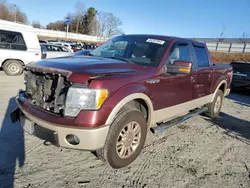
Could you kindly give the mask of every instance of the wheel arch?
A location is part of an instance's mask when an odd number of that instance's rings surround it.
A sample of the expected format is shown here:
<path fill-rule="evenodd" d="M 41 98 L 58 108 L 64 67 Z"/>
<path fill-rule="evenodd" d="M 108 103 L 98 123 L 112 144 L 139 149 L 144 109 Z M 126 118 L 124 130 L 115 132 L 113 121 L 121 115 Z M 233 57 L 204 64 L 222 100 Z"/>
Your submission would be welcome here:
<path fill-rule="evenodd" d="M 113 109 L 109 115 L 107 119 L 105 124 L 110 125 L 113 121 L 117 114 L 124 106 L 129 105 L 134 101 L 138 103 L 144 107 L 146 107 L 147 117 L 147 122 L 148 126 L 152 125 L 154 121 L 153 112 L 153 105 L 151 100 L 146 94 L 142 93 L 135 93 L 131 94 L 122 99 Z"/>
<path fill-rule="evenodd" d="M 8 58 L 6 59 L 2 62 L 0 67 L 3 67 L 5 63 L 9 60 L 16 60 L 21 62 L 22 66 L 25 66 L 25 64 L 23 60 L 14 58 Z"/>
<path fill-rule="evenodd" d="M 220 81 L 215 90 L 213 94 L 212 100 L 210 101 L 213 101 L 215 97 L 216 93 L 219 89 L 222 90 L 224 97 L 226 95 L 227 85 L 227 84 L 226 80 L 221 80 L 223 81 Z"/>

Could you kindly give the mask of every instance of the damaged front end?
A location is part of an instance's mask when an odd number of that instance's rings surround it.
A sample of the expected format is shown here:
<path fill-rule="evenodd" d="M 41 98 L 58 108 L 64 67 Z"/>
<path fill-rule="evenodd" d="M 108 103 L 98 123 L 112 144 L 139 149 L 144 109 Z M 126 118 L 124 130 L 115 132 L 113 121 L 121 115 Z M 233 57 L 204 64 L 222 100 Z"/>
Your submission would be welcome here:
<path fill-rule="evenodd" d="M 89 84 L 92 83 L 92 80 L 99 79 L 102 77 L 120 75 L 118 74 L 132 73 L 128 70 L 121 70 L 106 72 L 91 73 L 86 71 L 80 73 L 67 70 L 31 64 L 25 67 L 25 81 L 26 89 L 22 93 L 20 98 L 24 97 L 27 102 L 33 106 L 47 111 L 54 114 L 62 116 L 72 117 L 76 117 L 78 113 L 82 110 L 98 110 L 106 99 L 108 97 L 109 93 L 107 88 L 100 88 L 96 89 L 92 88 L 88 88 Z"/>
<path fill-rule="evenodd" d="M 57 114 L 63 115 L 64 110 L 65 108 L 64 104 L 65 104 L 66 95 L 67 91 L 71 84 L 67 81 L 67 77 L 64 75 L 57 73 L 42 72 L 32 69 L 27 68 L 26 70 L 25 77 L 25 86 L 26 84 L 25 98 L 27 98 L 32 105 L 39 107 L 47 111 Z"/>

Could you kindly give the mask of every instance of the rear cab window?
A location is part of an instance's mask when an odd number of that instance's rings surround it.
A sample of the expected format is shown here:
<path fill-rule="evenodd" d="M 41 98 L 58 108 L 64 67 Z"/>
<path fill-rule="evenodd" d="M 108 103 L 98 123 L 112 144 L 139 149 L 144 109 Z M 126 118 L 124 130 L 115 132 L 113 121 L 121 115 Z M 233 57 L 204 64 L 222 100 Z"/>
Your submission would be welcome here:
<path fill-rule="evenodd" d="M 17 50 L 26 51 L 27 49 L 25 42 L 21 33 L 17 32 L 10 31 L 4 30 L 0 30 L 0 49 L 6 49 Z"/>

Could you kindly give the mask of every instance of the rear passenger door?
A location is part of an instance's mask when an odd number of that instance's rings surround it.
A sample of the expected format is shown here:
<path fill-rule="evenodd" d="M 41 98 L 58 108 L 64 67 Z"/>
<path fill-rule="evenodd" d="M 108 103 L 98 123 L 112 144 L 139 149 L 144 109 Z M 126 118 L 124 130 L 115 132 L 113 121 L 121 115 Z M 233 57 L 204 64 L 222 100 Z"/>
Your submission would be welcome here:
<path fill-rule="evenodd" d="M 193 48 L 194 54 L 196 61 L 197 79 L 194 86 L 194 99 L 197 98 L 199 98 L 210 94 L 212 85 L 213 77 L 213 73 L 212 75 L 213 70 L 213 66 L 211 66 L 205 46 L 201 46 L 195 45 L 193 43 Z"/>

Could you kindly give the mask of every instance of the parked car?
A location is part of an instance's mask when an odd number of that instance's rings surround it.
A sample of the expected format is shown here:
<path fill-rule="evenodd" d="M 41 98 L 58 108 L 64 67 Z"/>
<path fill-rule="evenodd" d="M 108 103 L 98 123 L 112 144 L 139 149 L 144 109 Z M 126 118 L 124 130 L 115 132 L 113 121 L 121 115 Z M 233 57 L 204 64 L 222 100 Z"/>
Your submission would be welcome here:
<path fill-rule="evenodd" d="M 43 40 L 39 39 L 39 43 L 41 44 L 45 44 L 43 43 L 47 44 L 49 42 L 47 40 Z"/>
<path fill-rule="evenodd" d="M 22 74 L 24 66 L 27 64 L 41 59 L 42 54 L 41 53 L 41 49 L 38 38 L 32 26 L 11 22 L 3 20 L 0 20 L 0 67 L 3 68 L 4 72 L 8 75 L 16 76 Z"/>
<path fill-rule="evenodd" d="M 10 114 L 13 122 L 20 118 L 21 123 L 25 131 L 47 141 L 62 147 L 95 151 L 96 155 L 114 168 L 120 168 L 128 165 L 136 159 L 144 145 L 148 129 L 155 133 L 166 129 L 195 115 L 203 113 L 212 118 L 219 116 L 224 97 L 229 94 L 232 77 L 232 67 L 228 64 L 213 64 L 206 45 L 192 40 L 173 37 L 150 35 L 124 35 L 115 37 L 91 52 L 90 56 L 50 59 L 52 60 L 42 60 L 27 66 L 26 90 L 20 92 L 17 98 L 18 108 Z"/>
<path fill-rule="evenodd" d="M 57 45 L 68 47 L 67 48 L 73 53 L 74 52 L 72 48 L 71 44 L 62 42 L 57 42 L 52 44 Z"/>
<path fill-rule="evenodd" d="M 240 88 L 249 90 L 250 88 L 250 62 L 236 61 L 232 61 L 231 64 L 233 68 L 233 73 L 232 88 Z"/>
<path fill-rule="evenodd" d="M 75 52 L 82 50 L 82 49 L 81 45 L 77 44 L 73 45 L 71 45 L 71 47 L 74 53 Z"/>
<path fill-rule="evenodd" d="M 94 44 L 85 44 L 83 48 L 86 49 L 95 49 L 97 46 Z"/>
<path fill-rule="evenodd" d="M 73 56 L 78 56 L 87 55 L 93 50 L 89 49 L 87 50 L 81 50 L 76 52 L 71 55 Z"/>
<path fill-rule="evenodd" d="M 79 45 L 83 50 L 84 48 L 85 43 L 83 42 L 78 42 L 77 45 Z"/>
<path fill-rule="evenodd" d="M 64 46 L 57 45 L 51 44 L 42 44 L 42 46 L 46 47 L 47 51 L 47 58 L 52 58 L 59 57 L 70 56 L 72 55 L 72 51 L 66 47 Z"/>
<path fill-rule="evenodd" d="M 62 42 L 67 43 L 71 45 L 73 45 L 77 43 L 75 41 L 67 40 L 62 40 Z"/>
<path fill-rule="evenodd" d="M 41 52 L 42 54 L 41 59 L 46 59 L 47 55 L 47 48 L 45 46 L 41 46 Z"/>
<path fill-rule="evenodd" d="M 55 44 L 59 42 L 58 40 L 50 39 L 46 41 L 51 44 Z"/>

